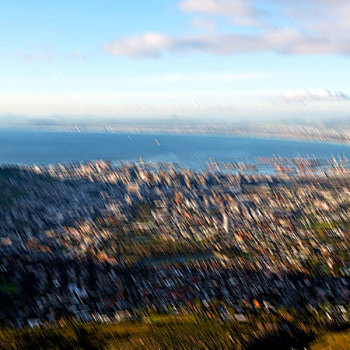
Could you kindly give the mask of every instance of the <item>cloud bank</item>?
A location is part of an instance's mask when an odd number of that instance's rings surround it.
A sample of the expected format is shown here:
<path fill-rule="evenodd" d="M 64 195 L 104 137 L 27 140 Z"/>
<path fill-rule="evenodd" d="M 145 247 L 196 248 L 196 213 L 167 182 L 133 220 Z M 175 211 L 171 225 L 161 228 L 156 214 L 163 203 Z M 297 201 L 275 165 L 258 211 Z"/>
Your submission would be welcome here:
<path fill-rule="evenodd" d="M 292 1 L 286 0 L 184 0 L 179 3 L 179 9 L 182 13 L 192 16 L 191 21 L 194 25 L 194 33 L 182 35 L 167 35 L 155 32 L 147 32 L 134 36 L 120 38 L 102 46 L 107 53 L 117 56 L 139 58 L 143 57 L 154 58 L 162 57 L 165 53 L 176 55 L 190 53 L 208 53 L 216 55 L 231 55 L 241 53 L 266 52 L 273 52 L 281 54 L 301 54 L 314 55 L 335 54 L 350 55 L 350 2 L 343 0 L 298 0 Z M 211 23 L 212 30 L 198 33 L 198 23 L 205 21 Z M 230 30 L 220 31 L 212 24 L 222 20 L 226 20 Z"/>
<path fill-rule="evenodd" d="M 291 91 L 287 92 L 282 95 L 282 100 L 289 102 L 314 102 L 321 101 L 319 102 L 334 101 L 350 101 L 350 95 L 344 92 L 340 91 L 331 91 L 327 89 L 298 89 L 300 90 Z"/>

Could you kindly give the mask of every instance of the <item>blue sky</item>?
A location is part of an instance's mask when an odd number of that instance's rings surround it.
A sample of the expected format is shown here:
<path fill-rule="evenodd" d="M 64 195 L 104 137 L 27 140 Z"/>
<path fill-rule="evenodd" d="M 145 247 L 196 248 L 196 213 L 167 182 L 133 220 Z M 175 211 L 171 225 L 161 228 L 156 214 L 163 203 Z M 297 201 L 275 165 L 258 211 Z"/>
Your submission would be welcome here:
<path fill-rule="evenodd" d="M 0 118 L 11 116 L 37 117 L 63 119 L 92 118 L 165 118 L 175 115 L 185 118 L 213 118 L 235 120 L 245 118 L 270 118 L 300 117 L 314 119 L 326 117 L 347 117 L 350 103 L 350 20 L 350 3 L 346 0 L 158 0 L 144 1 L 92 0 L 30 1 L 13 0 L 3 3 L 0 15 L 1 50 L 0 61 Z"/>

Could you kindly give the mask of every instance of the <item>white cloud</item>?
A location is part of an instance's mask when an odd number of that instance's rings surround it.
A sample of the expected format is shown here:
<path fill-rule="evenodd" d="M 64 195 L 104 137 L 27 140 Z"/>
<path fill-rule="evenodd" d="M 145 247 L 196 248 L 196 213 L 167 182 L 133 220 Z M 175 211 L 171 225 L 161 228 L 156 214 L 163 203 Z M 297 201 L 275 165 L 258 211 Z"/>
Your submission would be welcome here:
<path fill-rule="evenodd" d="M 240 0 L 184 0 L 179 3 L 180 9 L 185 12 L 195 12 L 212 13 L 216 14 L 225 15 L 232 14 L 245 15 L 250 13 L 250 9 L 247 5 L 247 2 Z"/>
<path fill-rule="evenodd" d="M 282 100 L 289 102 L 314 102 L 321 101 L 319 102 L 334 101 L 350 101 L 350 95 L 344 92 L 340 91 L 331 91 L 327 89 L 320 88 L 318 89 L 302 89 L 286 92 L 282 96 Z"/>
<path fill-rule="evenodd" d="M 109 53 L 116 55 L 132 57 L 159 57 L 164 50 L 171 50 L 174 44 L 174 39 L 168 36 L 150 32 L 149 33 L 145 33 L 139 36 L 131 37 L 120 40 L 117 40 L 111 43 L 104 46 L 104 50 Z"/>
<path fill-rule="evenodd" d="M 283 30 L 272 30 L 262 34 L 253 35 L 231 34 L 212 33 L 179 37 L 173 37 L 151 33 L 146 34 L 114 41 L 109 44 L 104 46 L 104 50 L 109 53 L 118 56 L 123 56 L 136 58 L 143 57 L 149 57 L 154 58 L 161 57 L 165 52 L 173 54 L 196 53 L 209 53 L 219 55 L 230 55 L 240 53 L 246 53 L 272 51 L 282 54 L 320 54 L 337 53 L 350 54 L 350 44 L 341 40 L 308 36 L 303 35 L 298 31 L 291 29 Z"/>
<path fill-rule="evenodd" d="M 257 18 L 257 13 L 250 4 L 250 0 L 184 0 L 179 3 L 179 7 L 183 12 L 188 13 L 207 14 L 218 15 L 232 18 L 235 24 L 240 25 L 258 25 L 260 24 Z"/>
<path fill-rule="evenodd" d="M 288 0 L 279 1 L 275 0 L 182 0 L 179 4 L 180 11 L 196 16 L 190 20 L 197 29 L 210 26 L 210 23 L 216 23 L 221 16 L 230 18 L 231 31 L 220 32 L 217 28 L 198 34 L 188 34 L 171 36 L 158 33 L 143 33 L 139 35 L 117 39 L 104 46 L 105 51 L 114 55 L 138 58 L 143 57 L 159 58 L 165 53 L 173 54 L 196 53 L 210 53 L 216 55 L 231 55 L 239 53 L 247 53 L 269 51 L 284 54 L 305 54 L 312 55 L 335 54 L 350 55 L 350 2 L 343 0 L 335 0 L 331 1 L 321 0 L 298 0 L 294 1 Z M 237 28 L 245 26 L 250 34 L 243 34 Z M 270 8 L 274 8 L 274 13 L 271 12 L 266 4 L 270 4 Z M 265 4 L 265 10 L 260 10 Z"/>
<path fill-rule="evenodd" d="M 305 101 L 306 98 L 325 102 L 323 103 L 286 103 L 287 99 L 277 98 L 278 92 L 274 91 L 234 91 L 226 90 L 204 91 L 180 91 L 176 93 L 160 90 L 109 92 L 79 92 L 51 93 L 32 93 L 0 94 L 0 116 L 15 115 L 39 117 L 60 116 L 68 118 L 82 116 L 94 116 L 98 118 L 111 117 L 162 117 L 175 114 L 187 117 L 213 117 L 270 118 L 292 116 L 298 115 L 307 117 L 314 116 L 343 116 L 347 114 L 349 97 L 346 93 L 320 90 L 315 92 L 297 92 L 286 94 L 290 101 Z M 344 101 L 344 103 L 333 103 L 334 100 Z"/>

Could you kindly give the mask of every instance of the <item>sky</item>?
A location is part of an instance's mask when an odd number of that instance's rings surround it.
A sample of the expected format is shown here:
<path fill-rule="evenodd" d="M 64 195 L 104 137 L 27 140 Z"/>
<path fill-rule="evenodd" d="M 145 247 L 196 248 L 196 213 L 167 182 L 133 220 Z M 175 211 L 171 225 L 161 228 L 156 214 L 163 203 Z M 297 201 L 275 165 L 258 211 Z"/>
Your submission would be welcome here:
<path fill-rule="evenodd" d="M 62 0 L 58 1 L 36 0 L 12 0 L 2 3 L 0 14 L 0 122 L 38 118 L 59 120 L 92 120 L 168 118 L 174 116 L 192 119 L 231 120 L 289 118 L 304 118 L 309 119 L 349 117 L 350 95 L 350 2 L 346 0 L 152 0 L 144 1 L 98 0 Z"/>

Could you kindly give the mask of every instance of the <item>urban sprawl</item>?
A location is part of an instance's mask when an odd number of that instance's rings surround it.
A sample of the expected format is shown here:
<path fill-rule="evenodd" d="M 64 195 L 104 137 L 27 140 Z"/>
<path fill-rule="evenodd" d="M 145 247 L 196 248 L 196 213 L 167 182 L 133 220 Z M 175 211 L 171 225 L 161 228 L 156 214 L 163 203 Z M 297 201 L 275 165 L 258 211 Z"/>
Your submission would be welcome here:
<path fill-rule="evenodd" d="M 289 327 L 287 314 L 318 326 L 347 322 L 350 315 L 349 295 L 350 279 L 350 172 L 346 159 L 336 158 L 325 160 L 310 158 L 286 159 L 275 157 L 250 163 L 218 163 L 211 159 L 203 171 L 183 169 L 172 164 L 139 162 L 114 165 L 106 160 L 74 164 L 15 166 L 2 166 L 0 170 L 0 324 L 6 327 L 32 327 L 59 324 L 68 320 L 109 323 L 130 320 L 142 321 L 153 315 L 191 315 L 241 323 L 254 322 L 257 314 L 264 315 L 269 322 L 262 322 L 256 332 L 268 327 Z M 258 171 L 267 166 L 271 166 L 272 172 Z"/>

